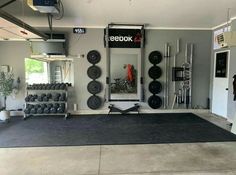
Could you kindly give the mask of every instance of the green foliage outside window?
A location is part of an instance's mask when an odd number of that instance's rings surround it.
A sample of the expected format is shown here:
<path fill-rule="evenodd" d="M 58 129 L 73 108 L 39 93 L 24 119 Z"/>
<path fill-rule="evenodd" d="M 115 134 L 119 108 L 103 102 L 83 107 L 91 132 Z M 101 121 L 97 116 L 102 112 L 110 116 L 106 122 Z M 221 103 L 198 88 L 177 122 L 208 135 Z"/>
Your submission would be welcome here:
<path fill-rule="evenodd" d="M 43 73 L 44 71 L 44 65 L 42 61 L 38 61 L 33 59 L 26 58 L 25 63 L 25 68 L 27 73 Z"/>

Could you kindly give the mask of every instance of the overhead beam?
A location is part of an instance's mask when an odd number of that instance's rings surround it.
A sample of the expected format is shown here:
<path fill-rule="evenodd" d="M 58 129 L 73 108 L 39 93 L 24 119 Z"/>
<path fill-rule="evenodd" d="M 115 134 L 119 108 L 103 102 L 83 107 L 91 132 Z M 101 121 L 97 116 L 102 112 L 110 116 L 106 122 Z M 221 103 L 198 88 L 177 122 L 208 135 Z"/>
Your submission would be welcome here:
<path fill-rule="evenodd" d="M 0 9 L 16 1 L 17 0 L 11 0 L 9 1 L 4 4 L 0 6 Z"/>
<path fill-rule="evenodd" d="M 18 26 L 23 28 L 23 29 L 27 30 L 32 33 L 34 33 L 34 34 L 39 36 L 40 37 L 45 40 L 50 39 L 48 38 L 50 37 L 45 34 L 39 31 L 33 27 L 25 23 L 21 20 L 15 17 L 4 11 L 0 9 L 0 17 L 1 17 L 6 20 Z"/>

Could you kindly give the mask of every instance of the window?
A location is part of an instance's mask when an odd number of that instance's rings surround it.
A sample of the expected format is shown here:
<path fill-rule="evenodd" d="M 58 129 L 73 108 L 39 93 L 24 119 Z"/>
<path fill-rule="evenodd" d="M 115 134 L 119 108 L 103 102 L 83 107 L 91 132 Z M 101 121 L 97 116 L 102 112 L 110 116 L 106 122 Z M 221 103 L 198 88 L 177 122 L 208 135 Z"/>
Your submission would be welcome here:
<path fill-rule="evenodd" d="M 25 58 L 25 67 L 26 79 L 26 83 L 30 84 L 34 84 L 34 83 L 38 84 L 39 83 L 49 83 L 48 68 L 48 64 L 47 62 L 35 60 L 36 59 Z"/>

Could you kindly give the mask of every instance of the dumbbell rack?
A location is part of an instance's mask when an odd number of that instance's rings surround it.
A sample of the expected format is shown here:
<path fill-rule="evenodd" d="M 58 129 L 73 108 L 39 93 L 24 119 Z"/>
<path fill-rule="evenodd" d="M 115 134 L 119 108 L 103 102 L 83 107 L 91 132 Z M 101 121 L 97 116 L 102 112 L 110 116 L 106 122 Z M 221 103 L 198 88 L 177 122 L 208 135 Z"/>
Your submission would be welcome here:
<path fill-rule="evenodd" d="M 34 116 L 53 116 L 57 115 L 64 116 L 64 120 L 65 118 L 66 120 L 69 115 L 68 110 L 68 90 L 67 88 L 64 90 L 42 90 L 30 89 L 26 89 L 26 96 L 30 95 L 31 94 L 35 94 L 39 95 L 45 93 L 64 93 L 66 94 L 66 98 L 65 101 L 58 101 L 50 100 L 46 102 L 44 101 L 41 102 L 36 100 L 37 101 L 31 102 L 26 102 L 25 100 L 25 107 L 30 104 L 32 105 L 43 104 L 53 104 L 57 103 L 59 104 L 63 103 L 65 104 L 65 108 L 64 113 L 50 113 L 34 114 L 28 114 L 24 113 L 24 118 L 22 119 L 26 119 L 27 117 Z"/>

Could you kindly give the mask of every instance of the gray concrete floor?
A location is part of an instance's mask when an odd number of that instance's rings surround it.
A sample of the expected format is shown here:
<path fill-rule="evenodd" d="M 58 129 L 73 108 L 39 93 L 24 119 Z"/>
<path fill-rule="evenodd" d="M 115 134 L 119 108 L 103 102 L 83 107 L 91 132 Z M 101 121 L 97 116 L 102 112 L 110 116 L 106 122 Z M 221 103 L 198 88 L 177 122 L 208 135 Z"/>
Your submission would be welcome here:
<path fill-rule="evenodd" d="M 236 142 L 222 142 L 220 143 L 202 143 L 180 144 L 167 144 L 145 145 L 122 145 L 100 146 L 63 147 L 45 147 L 23 148 L 0 148 L 0 175 L 236 175 Z M 208 114 L 197 114 L 202 117 L 216 123 L 222 127 L 230 130 L 227 120 Z"/>

